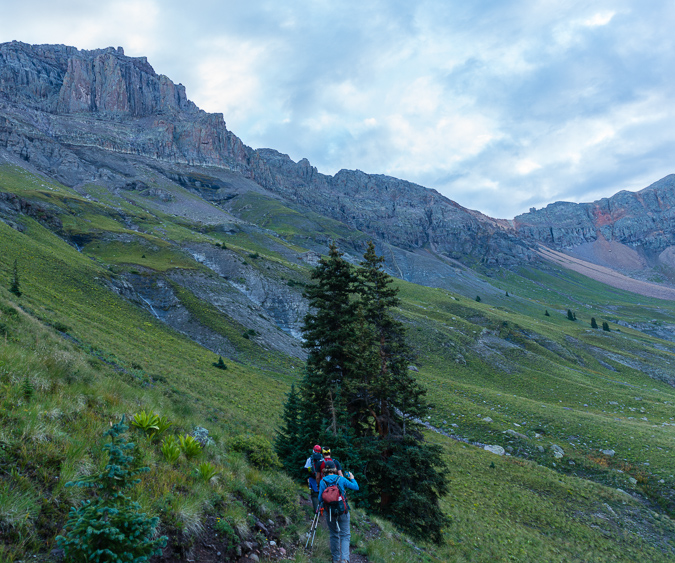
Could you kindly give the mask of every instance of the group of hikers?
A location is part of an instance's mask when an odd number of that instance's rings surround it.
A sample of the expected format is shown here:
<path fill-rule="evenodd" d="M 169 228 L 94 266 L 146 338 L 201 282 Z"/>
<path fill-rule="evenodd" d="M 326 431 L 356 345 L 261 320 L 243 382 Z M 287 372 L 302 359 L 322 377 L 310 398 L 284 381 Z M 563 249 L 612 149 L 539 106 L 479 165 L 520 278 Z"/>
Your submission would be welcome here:
<path fill-rule="evenodd" d="M 337 460 L 332 458 L 330 448 L 315 445 L 312 453 L 306 462 L 305 467 L 309 474 L 308 481 L 312 503 L 315 515 L 310 532 L 315 531 L 320 516 L 325 510 L 330 536 L 330 547 L 333 563 L 349 563 L 350 525 L 349 507 L 346 497 L 346 489 L 359 490 L 359 486 L 352 473 L 348 472 L 343 473 L 341 465 Z"/>

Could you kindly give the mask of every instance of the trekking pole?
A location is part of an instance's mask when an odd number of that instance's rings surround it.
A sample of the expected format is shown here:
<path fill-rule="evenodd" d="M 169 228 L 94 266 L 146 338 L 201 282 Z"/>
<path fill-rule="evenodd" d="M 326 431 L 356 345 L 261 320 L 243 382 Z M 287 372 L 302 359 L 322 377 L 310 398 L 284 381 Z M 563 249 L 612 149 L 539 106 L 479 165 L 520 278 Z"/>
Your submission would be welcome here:
<path fill-rule="evenodd" d="M 317 511 L 316 511 L 309 530 L 307 534 L 307 539 L 305 547 L 306 550 L 308 546 L 310 541 L 310 540 L 315 532 L 318 524 L 319 514 L 319 510 L 317 507 Z M 313 538 L 312 540 L 312 545 L 313 543 Z"/>
<path fill-rule="evenodd" d="M 316 533 L 316 529 L 317 529 L 320 517 L 320 513 L 323 513 L 323 508 L 321 508 L 319 513 L 318 509 L 317 512 L 317 518 L 316 523 L 312 537 L 310 548 L 310 550 L 313 549 L 314 538 Z"/>

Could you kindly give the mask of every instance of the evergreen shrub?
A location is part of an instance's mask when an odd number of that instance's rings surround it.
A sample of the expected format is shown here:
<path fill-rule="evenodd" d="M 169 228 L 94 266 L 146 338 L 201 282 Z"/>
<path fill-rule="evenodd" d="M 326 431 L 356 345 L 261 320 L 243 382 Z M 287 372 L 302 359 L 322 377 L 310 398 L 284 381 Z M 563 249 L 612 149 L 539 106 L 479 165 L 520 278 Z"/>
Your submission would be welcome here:
<path fill-rule="evenodd" d="M 262 436 L 238 436 L 229 441 L 229 445 L 232 450 L 238 452 L 245 454 L 251 464 L 259 468 L 280 468 L 281 464 L 277 455 L 270 441 Z"/>
<path fill-rule="evenodd" d="M 136 475 L 149 471 L 149 467 L 132 468 L 133 456 L 128 455 L 136 447 L 122 436 L 128 428 L 123 419 L 103 434 L 112 440 L 103 447 L 108 452 L 109 460 L 104 470 L 98 475 L 71 482 L 65 486 L 92 487 L 97 495 L 95 499 L 83 501 L 79 508 L 71 508 L 70 516 L 66 525 L 66 536 L 56 536 L 57 545 L 65 551 L 65 561 L 75 563 L 94 562 L 107 563 L 141 563 L 149 561 L 150 557 L 161 554 L 161 548 L 166 545 L 167 537 L 154 537 L 159 518 L 150 518 L 139 512 L 140 505 L 127 497 L 127 491 L 140 481 Z"/>

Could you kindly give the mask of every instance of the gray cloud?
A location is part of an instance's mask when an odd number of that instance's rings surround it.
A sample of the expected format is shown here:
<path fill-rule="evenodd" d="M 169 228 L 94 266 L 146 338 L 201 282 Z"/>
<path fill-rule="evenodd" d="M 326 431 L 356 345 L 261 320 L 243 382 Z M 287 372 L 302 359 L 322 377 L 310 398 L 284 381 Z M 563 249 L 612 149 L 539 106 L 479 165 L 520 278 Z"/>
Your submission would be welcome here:
<path fill-rule="evenodd" d="M 32 43 L 63 43 L 85 48 L 123 45 L 129 55 L 147 56 L 155 69 L 186 85 L 189 96 L 204 110 L 223 112 L 230 128 L 250 146 L 276 148 L 297 160 L 306 157 L 323 172 L 333 173 L 342 168 L 357 168 L 372 173 L 387 173 L 431 187 L 466 206 L 503 218 L 558 200 L 586 201 L 625 189 L 639 189 L 673 171 L 671 162 L 675 140 L 675 111 L 670 108 L 675 88 L 673 73 L 675 6 L 664 0 L 654 0 L 647 9 L 635 0 L 607 0 L 558 2 L 503 0 L 468 2 L 457 0 L 396 1 L 378 0 L 331 2 L 325 0 L 273 2 L 122 0 L 95 3 L 72 0 L 55 3 L 29 0 L 2 7 L 0 42 L 16 39 Z"/>

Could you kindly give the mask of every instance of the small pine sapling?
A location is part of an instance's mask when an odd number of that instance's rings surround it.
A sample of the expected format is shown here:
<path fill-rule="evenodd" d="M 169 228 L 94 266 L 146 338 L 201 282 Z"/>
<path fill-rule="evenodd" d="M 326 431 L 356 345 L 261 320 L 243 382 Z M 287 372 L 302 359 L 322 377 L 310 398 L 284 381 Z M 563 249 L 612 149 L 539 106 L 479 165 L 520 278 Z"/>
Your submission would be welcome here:
<path fill-rule="evenodd" d="M 546 308 L 544 315 L 545 316 L 550 317 L 550 315 L 547 309 Z"/>
<path fill-rule="evenodd" d="M 611 332 L 609 331 L 611 331 L 608 323 L 609 322 L 603 321 L 602 326 L 603 331 Z"/>
<path fill-rule="evenodd" d="M 593 329 L 597 329 L 598 327 L 598 325 L 595 318 L 593 316 L 591 319 L 591 326 Z"/>
<path fill-rule="evenodd" d="M 65 560 L 76 563 L 94 561 L 141 563 L 147 562 L 154 555 L 160 555 L 167 541 L 166 536 L 155 538 L 155 532 L 159 521 L 157 517 L 150 518 L 139 512 L 140 505 L 127 497 L 127 491 L 139 482 L 137 475 L 149 471 L 149 467 L 132 468 L 133 456 L 128 455 L 135 447 L 133 443 L 128 443 L 122 435 L 128 428 L 123 419 L 103 434 L 112 440 L 103 447 L 108 452 L 109 460 L 104 470 L 98 475 L 71 482 L 65 486 L 91 487 L 97 491 L 97 499 L 83 501 L 79 508 L 72 507 L 66 527 L 66 536 L 56 536 L 57 545 L 65 551 Z"/>
<path fill-rule="evenodd" d="M 227 369 L 227 365 L 224 362 L 221 355 L 220 357 L 219 355 L 219 359 L 217 362 L 213 362 L 212 365 L 217 368 L 220 369 L 225 370 Z"/>
<path fill-rule="evenodd" d="M 30 402 L 34 396 L 35 392 L 35 388 L 28 376 L 26 376 L 22 384 L 22 394 L 26 402 Z"/>
<path fill-rule="evenodd" d="M 23 294 L 20 289 L 20 285 L 18 271 L 18 264 L 17 259 L 14 260 L 12 282 L 11 280 L 9 291 L 18 297 L 19 297 Z"/>
<path fill-rule="evenodd" d="M 481 300 L 480 296 L 477 295 L 475 299 L 476 302 L 481 302 Z"/>

